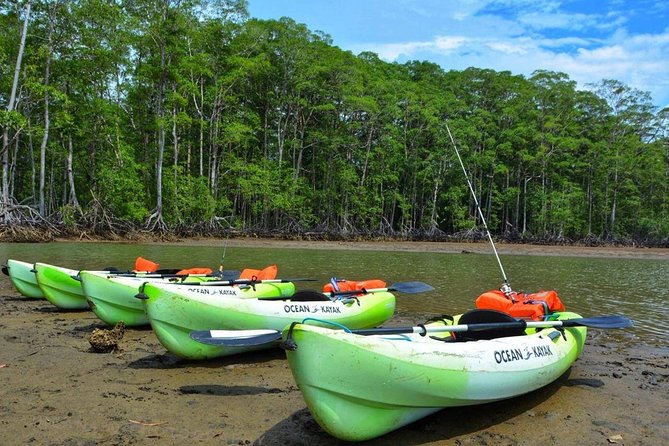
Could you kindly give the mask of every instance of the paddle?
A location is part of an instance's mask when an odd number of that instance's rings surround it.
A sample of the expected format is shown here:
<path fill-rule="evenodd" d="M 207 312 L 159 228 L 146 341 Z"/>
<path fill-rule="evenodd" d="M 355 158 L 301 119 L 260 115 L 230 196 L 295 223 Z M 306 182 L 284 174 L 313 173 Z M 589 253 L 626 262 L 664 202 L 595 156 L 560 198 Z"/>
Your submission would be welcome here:
<path fill-rule="evenodd" d="M 412 282 L 401 282 L 393 284 L 389 287 L 385 288 L 378 288 L 368 289 L 362 288 L 358 290 L 343 291 L 324 293 L 332 297 L 353 295 L 374 293 L 375 292 L 395 291 L 410 294 L 426 292 L 434 290 L 433 287 L 423 282 L 414 281 Z"/>
<path fill-rule="evenodd" d="M 240 276 L 240 271 L 236 270 L 223 270 L 225 271 L 206 274 L 186 274 L 166 273 L 145 273 L 123 272 L 111 272 L 107 275 L 115 277 L 142 278 L 170 278 L 193 277 L 209 277 L 220 278 L 223 280 L 235 280 Z"/>
<path fill-rule="evenodd" d="M 376 293 L 376 292 L 397 291 L 410 294 L 432 291 L 434 287 L 422 282 L 400 282 L 392 285 L 386 288 L 379 288 L 367 289 L 363 288 L 356 290 L 333 292 L 329 292 L 307 291 L 298 293 L 306 293 L 297 299 L 297 293 L 292 297 L 287 298 L 293 301 L 317 301 L 321 300 L 340 301 L 347 303 L 355 300 L 356 295 Z M 264 300 L 286 299 L 285 296 L 264 296 L 257 299 Z"/>
<path fill-rule="evenodd" d="M 300 281 L 314 281 L 317 279 L 303 278 L 294 278 L 290 279 L 266 279 L 262 280 L 244 279 L 240 279 L 216 281 L 198 282 L 193 283 L 185 282 L 170 282 L 169 285 L 198 287 L 199 286 L 230 286 L 239 285 L 246 286 L 246 288 L 251 287 L 257 284 L 286 283 Z M 142 286 L 139 293 L 134 297 L 144 300 L 149 299 L 143 292 L 143 286 Z M 278 299 L 283 298 L 280 296 L 275 297 Z"/>
<path fill-rule="evenodd" d="M 121 278 L 138 279 L 138 280 L 145 279 L 161 279 L 180 278 L 185 279 L 191 277 L 205 277 L 220 278 L 224 280 L 234 280 L 240 275 L 240 271 L 236 270 L 226 270 L 222 272 L 218 272 L 209 274 L 195 274 L 155 273 L 116 272 L 107 270 L 105 269 L 100 272 L 106 272 L 108 277 L 113 278 L 117 277 Z M 80 275 L 71 276 L 74 280 L 81 281 Z"/>
<path fill-rule="evenodd" d="M 577 327 L 581 326 L 600 329 L 624 328 L 634 325 L 631 319 L 617 315 L 607 315 L 588 318 L 579 318 L 556 321 L 529 321 L 520 320 L 513 322 L 506 322 L 435 326 L 394 327 L 352 330 L 350 332 L 357 335 L 383 335 L 416 333 L 424 336 L 429 333 L 480 331 L 499 329 L 528 328 L 545 328 L 549 327 L 560 328 Z M 266 330 L 218 330 L 190 331 L 190 337 L 203 344 L 233 347 L 248 347 L 274 343 L 281 340 L 281 331 L 265 329 Z"/>
<path fill-rule="evenodd" d="M 288 279 L 264 279 L 262 280 L 246 279 L 220 280 L 203 282 L 198 282 L 197 285 L 208 286 L 222 286 L 245 285 L 280 283 L 298 282 L 305 281 L 314 281 L 317 279 L 305 278 L 290 278 Z M 194 285 L 191 283 L 174 283 L 177 285 Z"/>

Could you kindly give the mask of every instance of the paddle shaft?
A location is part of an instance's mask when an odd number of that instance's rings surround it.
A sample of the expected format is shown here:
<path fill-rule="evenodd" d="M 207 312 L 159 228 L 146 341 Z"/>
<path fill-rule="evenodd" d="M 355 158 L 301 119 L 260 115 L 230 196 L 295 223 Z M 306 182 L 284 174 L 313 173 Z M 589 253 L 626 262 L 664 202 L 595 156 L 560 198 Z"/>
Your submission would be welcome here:
<path fill-rule="evenodd" d="M 341 291 L 337 291 L 326 293 L 325 294 L 331 297 L 346 296 L 353 295 L 366 294 L 380 292 L 394 292 L 394 291 L 412 294 L 413 293 L 420 293 L 434 290 L 432 286 L 422 282 L 400 282 L 391 285 L 390 287 L 382 288 L 373 288 L 369 289 L 363 288 L 357 290 Z"/>
<path fill-rule="evenodd" d="M 631 320 L 620 316 L 600 316 L 592 318 L 580 318 L 552 321 L 528 321 L 520 320 L 513 322 L 504 322 L 482 323 L 436 326 L 394 327 L 368 329 L 350 330 L 352 334 L 363 335 L 405 334 L 412 333 L 425 335 L 428 333 L 451 332 L 463 332 L 482 331 L 500 329 L 553 328 L 583 327 L 600 328 L 623 328 L 632 325 Z"/>
<path fill-rule="evenodd" d="M 285 283 L 303 281 L 315 281 L 315 279 L 305 278 L 293 278 L 289 279 L 266 279 L 262 280 L 244 279 L 213 281 L 201 282 L 197 285 L 210 286 L 222 286 L 245 285 L 264 284 L 281 283 Z M 186 285 L 192 285 L 191 283 Z"/>
<path fill-rule="evenodd" d="M 615 315 L 552 321 L 523 321 L 492 323 L 482 323 L 438 326 L 391 327 L 383 328 L 350 330 L 350 333 L 358 335 L 384 335 L 417 333 L 424 336 L 429 333 L 481 331 L 507 328 L 511 329 L 538 328 L 545 328 L 549 327 L 560 328 L 577 327 L 581 326 L 600 329 L 629 327 L 633 324 L 630 319 Z M 210 331 L 193 331 L 189 336 L 199 342 L 212 345 L 238 346 L 254 346 L 274 343 L 281 339 L 281 332 L 274 330 L 212 330 Z"/>

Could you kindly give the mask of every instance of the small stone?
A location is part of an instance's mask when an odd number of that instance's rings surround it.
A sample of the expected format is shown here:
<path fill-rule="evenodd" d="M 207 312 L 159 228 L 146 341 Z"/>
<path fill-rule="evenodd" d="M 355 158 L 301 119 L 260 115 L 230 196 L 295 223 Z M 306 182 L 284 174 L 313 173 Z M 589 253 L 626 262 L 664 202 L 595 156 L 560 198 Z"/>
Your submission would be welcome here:
<path fill-rule="evenodd" d="M 622 435 L 618 434 L 616 435 L 610 436 L 607 440 L 608 442 L 613 444 L 618 443 L 623 441 L 623 439 Z"/>

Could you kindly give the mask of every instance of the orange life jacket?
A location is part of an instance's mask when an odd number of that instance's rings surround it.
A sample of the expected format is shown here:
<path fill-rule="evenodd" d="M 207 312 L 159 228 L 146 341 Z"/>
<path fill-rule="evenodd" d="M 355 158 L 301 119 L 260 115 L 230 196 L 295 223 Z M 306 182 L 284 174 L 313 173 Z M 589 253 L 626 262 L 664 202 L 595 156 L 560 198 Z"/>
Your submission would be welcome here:
<path fill-rule="evenodd" d="M 193 267 L 195 268 L 182 269 L 175 274 L 180 275 L 189 275 L 193 274 L 200 275 L 207 275 L 213 273 L 212 269 L 208 268 L 198 267 Z"/>
<path fill-rule="evenodd" d="M 378 279 L 372 279 L 361 281 L 350 281 L 342 279 L 337 280 L 338 291 L 352 291 L 366 289 L 386 288 L 386 282 Z M 323 292 L 328 293 L 337 291 L 334 287 L 332 283 L 328 283 L 323 286 Z"/>
<path fill-rule="evenodd" d="M 141 257 L 138 257 L 135 262 L 135 266 L 134 271 L 137 272 L 153 272 L 157 270 L 160 265 L 149 260 L 145 259 Z"/>
<path fill-rule="evenodd" d="M 275 279 L 278 273 L 278 267 L 275 265 L 271 265 L 261 270 L 251 269 L 247 268 L 242 271 L 239 278 L 242 279 L 246 279 L 265 280 Z"/>
<path fill-rule="evenodd" d="M 509 297 L 499 290 L 492 290 L 480 295 L 476 300 L 476 308 L 481 309 L 490 309 L 504 312 L 514 317 L 519 318 L 537 320 L 543 320 L 544 316 L 556 311 L 564 311 L 565 307 L 554 290 L 537 292 L 528 294 L 520 293 L 511 293 Z"/>

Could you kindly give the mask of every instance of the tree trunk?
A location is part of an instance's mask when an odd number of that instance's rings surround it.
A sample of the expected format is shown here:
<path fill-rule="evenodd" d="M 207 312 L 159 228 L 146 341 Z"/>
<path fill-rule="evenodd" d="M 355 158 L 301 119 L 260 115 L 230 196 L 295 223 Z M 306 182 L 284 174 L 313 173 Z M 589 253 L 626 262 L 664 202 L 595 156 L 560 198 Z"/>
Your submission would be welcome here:
<path fill-rule="evenodd" d="M 80 210 L 80 206 L 77 197 L 75 187 L 73 171 L 73 146 L 71 133 L 68 137 L 68 143 L 67 166 L 67 176 L 69 188 L 68 204 L 72 205 L 75 209 Z"/>
<path fill-rule="evenodd" d="M 527 186 L 529 182 L 534 178 L 532 177 L 528 177 L 530 178 L 525 178 L 523 184 L 523 216 L 522 233 L 525 234 L 527 230 Z"/>
<path fill-rule="evenodd" d="M 39 202 L 38 207 L 40 216 L 45 217 L 46 213 L 45 198 L 46 151 L 46 147 L 48 143 L 50 124 L 49 106 L 50 104 L 50 95 L 48 90 L 50 78 L 51 52 L 51 36 L 53 28 L 52 24 L 49 31 L 48 55 L 47 55 L 45 71 L 44 84 L 47 88 L 44 99 L 44 132 L 40 148 L 40 165 L 39 188 Z"/>
<path fill-rule="evenodd" d="M 24 50 L 31 7 L 31 0 L 27 0 L 26 10 L 18 53 L 15 68 L 13 81 L 7 111 L 11 113 L 14 109 L 16 98 L 16 94 L 21 64 Z M 2 160 L 3 164 L 2 179 L 2 207 L 5 208 L 9 206 L 10 197 L 9 192 L 9 180 L 8 176 L 9 166 L 9 129 L 6 125 L 3 131 Z M 5 221 L 11 220 L 11 216 L 5 212 Z"/>
<path fill-rule="evenodd" d="M 619 150 L 617 146 L 616 150 L 614 166 L 613 189 L 612 203 L 610 217 L 610 235 L 613 236 L 615 232 L 616 213 L 617 207 L 617 198 L 619 175 L 618 163 L 619 155 Z"/>
<path fill-rule="evenodd" d="M 165 145 L 165 137 L 166 133 L 164 119 L 164 105 L 165 91 L 167 80 L 166 63 L 166 43 L 163 36 L 159 36 L 160 65 L 160 76 L 158 88 L 157 108 L 158 128 L 158 154 L 156 164 L 156 206 L 147 223 L 147 227 L 162 229 L 166 229 L 163 218 L 163 201 L 162 188 L 163 164 Z M 163 24 L 167 19 L 168 10 L 169 6 L 166 2 L 163 6 L 162 17 Z"/>
<path fill-rule="evenodd" d="M 178 192 L 177 187 L 178 173 L 177 175 L 178 158 L 179 150 L 178 143 L 178 139 L 176 119 L 177 110 L 175 105 L 172 111 L 172 127 L 173 149 L 173 156 L 174 178 L 174 195 L 177 196 Z M 175 85 L 173 90 L 177 90 Z"/>

